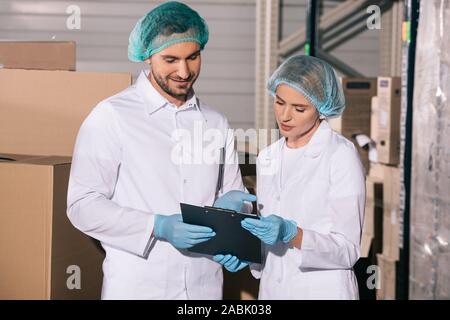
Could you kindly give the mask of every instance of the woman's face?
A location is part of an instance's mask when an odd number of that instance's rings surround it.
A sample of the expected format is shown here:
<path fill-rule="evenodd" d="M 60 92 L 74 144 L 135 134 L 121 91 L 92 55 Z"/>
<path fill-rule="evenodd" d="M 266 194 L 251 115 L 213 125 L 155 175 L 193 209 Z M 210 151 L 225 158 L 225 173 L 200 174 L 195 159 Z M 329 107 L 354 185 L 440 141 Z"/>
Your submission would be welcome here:
<path fill-rule="evenodd" d="M 301 146 L 307 143 L 320 122 L 319 119 L 319 114 L 315 107 L 298 91 L 285 84 L 279 84 L 276 90 L 274 109 L 277 122 L 281 133 L 287 140 L 290 146 Z"/>

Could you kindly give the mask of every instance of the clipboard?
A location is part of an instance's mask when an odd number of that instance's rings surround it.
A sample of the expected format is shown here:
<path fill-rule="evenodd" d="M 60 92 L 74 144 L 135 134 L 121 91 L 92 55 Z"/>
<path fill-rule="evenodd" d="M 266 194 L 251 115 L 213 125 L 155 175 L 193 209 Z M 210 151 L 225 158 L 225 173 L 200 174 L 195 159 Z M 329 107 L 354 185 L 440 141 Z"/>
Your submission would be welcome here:
<path fill-rule="evenodd" d="M 185 223 L 211 227 L 215 231 L 216 235 L 209 240 L 195 245 L 187 250 L 192 252 L 209 255 L 224 254 L 231 254 L 236 256 L 241 260 L 254 263 L 261 263 L 261 241 L 255 236 L 241 226 L 241 221 L 246 218 L 260 219 L 257 215 L 241 213 L 234 211 L 211 207 L 201 207 L 182 203 L 180 204 L 183 220 Z"/>

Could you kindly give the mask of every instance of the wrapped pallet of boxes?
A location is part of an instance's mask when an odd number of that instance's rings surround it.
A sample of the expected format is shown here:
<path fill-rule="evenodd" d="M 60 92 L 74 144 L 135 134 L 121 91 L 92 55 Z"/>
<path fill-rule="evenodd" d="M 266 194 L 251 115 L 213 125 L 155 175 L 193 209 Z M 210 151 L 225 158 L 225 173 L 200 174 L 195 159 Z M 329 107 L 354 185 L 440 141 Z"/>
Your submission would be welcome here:
<path fill-rule="evenodd" d="M 3 68 L 14 69 L 58 70 L 75 71 L 76 65 L 76 46 L 75 42 L 53 41 L 0 41 L 0 64 Z"/>
<path fill-rule="evenodd" d="M 450 70 L 449 66 L 450 40 L 450 6 L 448 1 L 420 1 L 420 22 L 418 28 L 415 67 L 414 94 L 412 121 L 412 147 L 410 226 L 409 267 L 409 298 L 419 300 L 450 300 L 450 292 L 450 174 Z"/>
<path fill-rule="evenodd" d="M 345 96 L 346 107 L 343 113 L 340 117 L 328 120 L 332 128 L 356 144 L 355 135 L 362 134 L 368 137 L 370 136 L 371 104 L 372 97 L 377 95 L 377 87 L 375 78 L 342 78 L 342 84 Z M 367 173 L 369 169 L 368 148 L 362 148 L 358 146 L 358 151 Z"/>
<path fill-rule="evenodd" d="M 0 154 L 0 231 L 0 299 L 99 299 L 101 294 L 102 276 L 102 263 L 104 255 L 99 243 L 75 229 L 67 218 L 66 211 L 66 198 L 70 168 L 70 157 L 50 157 Z"/>
<path fill-rule="evenodd" d="M 377 102 L 377 108 L 374 109 L 374 113 L 372 119 L 375 123 L 372 124 L 371 138 L 376 142 L 377 158 L 377 162 L 389 165 L 399 165 L 400 139 L 400 112 L 401 90 L 401 77 L 378 77 Z"/>
<path fill-rule="evenodd" d="M 31 70 L 0 69 L 0 153 L 71 156 L 78 131 L 83 121 L 94 107 L 102 100 L 119 92 L 131 85 L 131 73 L 107 73 L 85 72 Z"/>

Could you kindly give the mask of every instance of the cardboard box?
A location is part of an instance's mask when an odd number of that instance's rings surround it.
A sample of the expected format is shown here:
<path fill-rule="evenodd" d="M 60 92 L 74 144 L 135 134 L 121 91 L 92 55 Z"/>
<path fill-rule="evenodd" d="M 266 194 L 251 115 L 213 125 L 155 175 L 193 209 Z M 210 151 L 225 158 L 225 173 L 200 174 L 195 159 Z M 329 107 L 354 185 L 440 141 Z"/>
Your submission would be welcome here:
<path fill-rule="evenodd" d="M 372 132 L 372 136 L 376 143 L 377 154 L 378 162 L 393 165 L 398 165 L 399 161 L 400 145 L 400 119 L 401 97 L 401 77 L 378 77 L 378 107 L 374 116 L 376 118 L 375 127 L 376 127 L 375 132 Z"/>
<path fill-rule="evenodd" d="M 59 70 L 74 71 L 76 66 L 76 46 L 75 42 L 43 41 L 0 41 L 0 65 L 3 65 L 3 68 L 16 69 L 28 69 L 51 70 Z"/>
<path fill-rule="evenodd" d="M 370 179 L 383 183 L 383 255 L 392 259 L 399 260 L 400 225 L 400 169 L 396 167 L 379 164 L 373 164 L 372 162 L 369 174 Z"/>
<path fill-rule="evenodd" d="M 99 248 L 99 243 L 75 229 L 68 219 L 66 213 L 67 190 L 70 168 L 70 157 L 47 157 L 7 155 L 3 154 L 2 158 L 16 159 L 16 161 L 6 160 L 0 161 L 0 232 L 0 299 L 99 299 L 101 292 L 103 251 Z"/>
<path fill-rule="evenodd" d="M 399 259 L 400 222 L 400 173 L 399 168 L 385 166 L 385 182 L 383 185 L 383 207 L 384 212 L 383 219 L 383 255 L 391 258 L 395 260 Z"/>
<path fill-rule="evenodd" d="M 0 152 L 20 154 L 50 155 L 71 156 L 78 131 L 81 124 L 95 105 L 102 100 L 117 93 L 131 85 L 131 74 L 125 73 L 105 73 L 83 72 L 27 70 L 0 69 Z"/>
<path fill-rule="evenodd" d="M 366 194 L 365 211 L 363 229 L 362 233 L 361 246 L 361 257 L 364 258 L 368 257 L 373 238 L 374 238 L 374 212 L 375 208 L 374 199 L 374 186 L 372 181 L 366 179 Z"/>
<path fill-rule="evenodd" d="M 377 291 L 377 300 L 395 300 L 396 296 L 396 262 L 395 260 L 378 253 L 377 258 L 379 270 L 379 288 Z"/>
<path fill-rule="evenodd" d="M 376 264 L 376 254 L 382 253 L 383 239 L 383 184 L 379 179 L 368 176 L 366 178 L 366 193 L 365 216 L 362 235 L 361 248 L 361 258 L 368 258 L 371 264 Z"/>
<path fill-rule="evenodd" d="M 371 163 L 370 165 L 370 169 L 368 175 L 368 176 L 377 181 L 379 181 L 383 182 L 384 180 L 385 171 L 384 168 L 385 166 L 381 164 L 377 163 Z"/>
<path fill-rule="evenodd" d="M 377 95 L 377 87 L 375 78 L 343 78 L 342 82 L 346 103 L 346 108 L 341 116 L 337 118 L 329 120 L 330 126 L 335 130 L 357 145 L 353 135 L 362 134 L 370 137 L 371 103 L 372 97 Z M 358 146 L 358 150 L 363 164 L 367 173 L 369 169 L 368 149 L 364 149 Z"/>
<path fill-rule="evenodd" d="M 361 257 L 365 258 L 369 256 L 369 252 L 372 246 L 372 242 L 375 236 L 375 218 L 376 202 L 378 201 L 377 197 L 376 188 L 382 187 L 381 183 L 367 176 L 366 181 L 366 192 L 365 213 L 361 244 Z"/>
<path fill-rule="evenodd" d="M 371 116 L 370 125 L 371 123 L 370 130 L 370 137 L 376 144 L 376 140 L 378 136 L 378 127 L 377 122 L 378 124 L 379 105 L 378 100 L 378 96 L 373 96 L 371 102 Z M 377 163 L 378 161 L 378 156 L 376 148 L 376 145 L 371 147 L 373 148 L 371 149 L 375 149 L 375 151 L 372 150 L 369 154 L 369 161 L 372 162 Z"/>
<path fill-rule="evenodd" d="M 373 96 L 371 100 L 371 119 L 370 124 L 371 122 L 370 131 L 370 136 L 374 141 L 377 136 L 378 136 L 378 132 L 377 131 L 378 127 L 377 122 L 378 124 L 379 105 L 379 101 L 378 96 Z"/>

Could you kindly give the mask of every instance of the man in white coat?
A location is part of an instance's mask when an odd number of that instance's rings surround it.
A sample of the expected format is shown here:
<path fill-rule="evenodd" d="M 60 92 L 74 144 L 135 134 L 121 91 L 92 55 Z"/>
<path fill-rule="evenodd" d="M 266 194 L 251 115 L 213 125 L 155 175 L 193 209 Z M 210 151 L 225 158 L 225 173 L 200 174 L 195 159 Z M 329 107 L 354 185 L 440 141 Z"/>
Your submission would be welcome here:
<path fill-rule="evenodd" d="M 68 191 L 68 217 L 76 228 L 100 241 L 106 252 L 103 268 L 102 299 L 221 299 L 223 278 L 221 265 L 206 257 L 184 250 L 198 243 L 209 240 L 215 233 L 209 228 L 182 223 L 179 206 L 182 202 L 202 206 L 209 205 L 236 210 L 249 210 L 249 205 L 243 201 L 255 201 L 254 196 L 245 193 L 233 144 L 234 140 L 225 117 L 199 101 L 192 88 L 200 72 L 201 52 L 208 39 L 208 30 L 205 22 L 194 10 L 179 2 L 167 2 L 155 8 L 138 21 L 130 36 L 128 55 L 131 61 L 144 61 L 150 65 L 150 69 L 142 72 L 134 85 L 98 104 L 84 121 L 79 131 L 74 151 Z M 220 165 L 218 161 L 205 161 L 204 153 L 209 150 L 214 159 L 223 158 L 226 165 Z M 207 131 L 215 133 L 213 145 L 203 138 Z"/>

